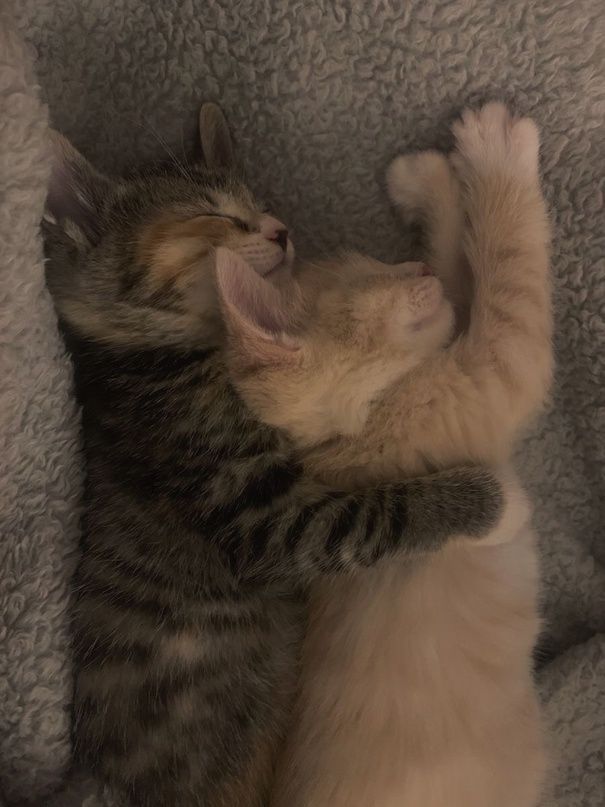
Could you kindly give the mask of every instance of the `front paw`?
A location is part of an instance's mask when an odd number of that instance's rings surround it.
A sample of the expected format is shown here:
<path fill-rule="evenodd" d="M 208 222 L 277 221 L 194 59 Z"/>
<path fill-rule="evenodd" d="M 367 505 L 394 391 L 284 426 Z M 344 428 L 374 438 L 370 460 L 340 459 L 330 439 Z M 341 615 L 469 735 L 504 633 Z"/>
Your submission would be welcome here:
<path fill-rule="evenodd" d="M 486 536 L 479 540 L 478 544 L 482 546 L 492 546 L 510 542 L 519 536 L 522 531 L 527 529 L 530 523 L 532 512 L 530 502 L 515 473 L 510 467 L 505 467 L 499 470 L 499 477 L 502 484 L 504 499 L 504 507 L 498 523 Z"/>
<path fill-rule="evenodd" d="M 456 150 L 452 156 L 452 160 L 462 179 L 467 179 L 469 173 L 482 175 L 495 173 L 508 175 L 523 181 L 536 180 L 538 175 L 539 133 L 536 125 L 530 118 L 514 118 L 502 103 L 493 102 L 483 106 L 479 111 L 465 110 L 460 121 L 453 124 L 453 131 L 456 141 Z"/>
<path fill-rule="evenodd" d="M 405 219 L 412 223 L 423 219 L 436 196 L 446 188 L 450 180 L 451 169 L 447 159 L 443 154 L 431 150 L 398 156 L 390 165 L 386 174 L 387 191 L 390 199 L 398 208 Z"/>

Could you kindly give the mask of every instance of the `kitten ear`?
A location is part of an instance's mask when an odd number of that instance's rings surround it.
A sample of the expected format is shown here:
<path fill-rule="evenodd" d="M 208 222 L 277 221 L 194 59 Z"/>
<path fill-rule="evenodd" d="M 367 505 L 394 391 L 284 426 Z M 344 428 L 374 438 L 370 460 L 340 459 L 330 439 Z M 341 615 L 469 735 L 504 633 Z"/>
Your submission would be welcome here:
<path fill-rule="evenodd" d="M 199 132 L 202 150 L 207 167 L 213 169 L 230 169 L 234 167 L 234 155 L 232 141 L 226 119 L 220 108 L 215 103 L 206 103 L 201 106 L 199 117 Z"/>
<path fill-rule="evenodd" d="M 240 356 L 249 362 L 258 363 L 276 362 L 294 355 L 300 346 L 291 333 L 295 323 L 295 306 L 287 306 L 280 292 L 259 274 L 239 255 L 221 246 L 216 251 L 216 281 L 219 299 L 229 333 L 231 344 Z"/>
<path fill-rule="evenodd" d="M 94 243 L 100 235 L 99 214 L 104 199 L 111 192 L 113 185 L 111 180 L 99 172 L 76 150 L 67 139 L 55 131 L 50 130 L 52 168 L 46 203 L 46 210 L 54 220 L 60 223 L 69 220 L 85 237 L 90 243 Z"/>

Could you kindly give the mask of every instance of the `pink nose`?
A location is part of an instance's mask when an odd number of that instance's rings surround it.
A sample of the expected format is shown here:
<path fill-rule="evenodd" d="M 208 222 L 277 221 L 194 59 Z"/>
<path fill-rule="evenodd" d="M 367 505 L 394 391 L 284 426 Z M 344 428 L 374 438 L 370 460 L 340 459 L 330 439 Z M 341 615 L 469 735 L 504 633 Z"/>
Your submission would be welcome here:
<path fill-rule="evenodd" d="M 260 232 L 267 240 L 274 241 L 280 246 L 283 251 L 287 251 L 288 231 L 284 224 L 275 218 L 270 216 L 263 216 L 260 225 Z"/>

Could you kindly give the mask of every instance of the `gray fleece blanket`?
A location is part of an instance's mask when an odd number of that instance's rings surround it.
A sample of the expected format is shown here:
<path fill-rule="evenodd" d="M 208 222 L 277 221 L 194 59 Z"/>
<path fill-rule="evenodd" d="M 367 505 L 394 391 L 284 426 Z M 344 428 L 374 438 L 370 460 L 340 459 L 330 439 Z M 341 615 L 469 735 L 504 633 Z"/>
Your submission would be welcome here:
<path fill-rule="evenodd" d="M 542 807 L 595 807 L 605 804 L 605 489 L 605 233 L 603 207 L 605 88 L 605 7 L 601 0 L 412 0 L 343 0 L 312 2 L 278 0 L 125 0 L 114 4 L 99 0 L 10 0 L 15 18 L 0 14 L 0 327 L 2 380 L 0 396 L 0 802 L 47 805 L 69 762 L 70 666 L 67 611 L 68 585 L 77 545 L 81 460 L 78 450 L 78 418 L 70 392 L 70 374 L 44 281 L 38 228 L 48 171 L 44 140 L 49 105 L 52 122 L 103 169 L 118 171 L 143 158 L 191 152 L 199 102 L 218 99 L 227 113 L 252 184 L 294 228 L 299 250 L 325 251 L 344 243 L 388 259 L 403 255 L 410 243 L 387 207 L 381 183 L 386 163 L 401 149 L 449 146 L 448 125 L 461 106 L 500 97 L 537 119 L 543 131 L 542 169 L 554 226 L 553 268 L 556 288 L 558 372 L 551 405 L 520 451 L 521 469 L 536 503 L 535 523 L 543 546 L 545 635 L 538 655 L 539 681 L 549 725 L 554 763 Z M 59 807 L 101 804 L 85 784 L 57 797 Z"/>

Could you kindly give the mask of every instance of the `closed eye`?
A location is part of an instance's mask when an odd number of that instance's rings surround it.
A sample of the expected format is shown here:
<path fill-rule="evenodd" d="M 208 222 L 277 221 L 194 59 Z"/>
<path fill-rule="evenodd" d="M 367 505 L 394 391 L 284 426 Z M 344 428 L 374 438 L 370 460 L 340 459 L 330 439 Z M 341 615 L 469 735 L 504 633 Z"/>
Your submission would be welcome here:
<path fill-rule="evenodd" d="M 204 217 L 205 218 L 213 217 L 214 218 L 219 218 L 231 221 L 237 227 L 245 232 L 252 233 L 252 229 L 248 223 L 237 217 L 225 214 L 213 213 L 204 213 L 206 214 L 201 214 L 200 218 Z"/>

